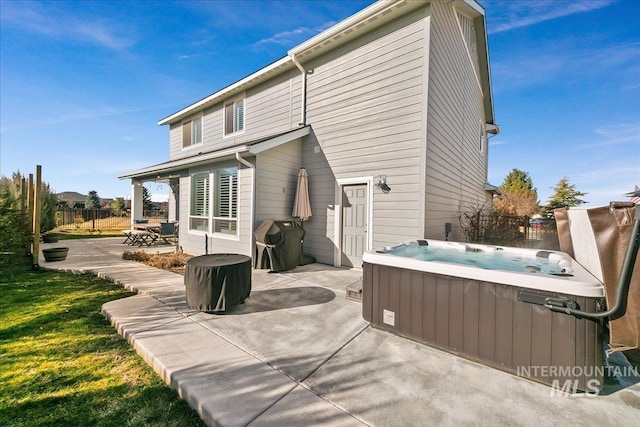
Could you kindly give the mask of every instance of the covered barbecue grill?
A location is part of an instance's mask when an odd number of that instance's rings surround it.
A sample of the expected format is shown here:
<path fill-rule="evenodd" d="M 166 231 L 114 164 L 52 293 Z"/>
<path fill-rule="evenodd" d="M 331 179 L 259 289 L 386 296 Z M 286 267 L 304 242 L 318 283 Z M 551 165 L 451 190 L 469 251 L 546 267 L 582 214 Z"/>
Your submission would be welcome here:
<path fill-rule="evenodd" d="M 301 265 L 303 260 L 303 253 L 302 244 L 305 232 L 301 225 L 294 220 L 286 221 L 265 220 L 254 232 L 257 252 L 254 263 L 254 267 L 258 269 L 268 268 L 272 271 L 276 272 L 289 270 Z"/>

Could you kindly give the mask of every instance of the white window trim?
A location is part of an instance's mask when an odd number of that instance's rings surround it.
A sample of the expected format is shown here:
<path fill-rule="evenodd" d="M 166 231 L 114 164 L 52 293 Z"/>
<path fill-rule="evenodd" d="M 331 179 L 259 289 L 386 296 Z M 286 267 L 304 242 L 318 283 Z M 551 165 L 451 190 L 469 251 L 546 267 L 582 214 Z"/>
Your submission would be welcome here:
<path fill-rule="evenodd" d="M 227 100 L 223 103 L 222 114 L 222 119 L 223 139 L 228 138 L 235 137 L 244 134 L 246 130 L 247 126 L 247 105 L 245 93 L 243 93 L 235 97 Z M 234 104 L 242 99 L 243 103 L 243 129 L 239 131 L 227 133 L 226 124 L 226 108 L 229 103 Z"/>
<path fill-rule="evenodd" d="M 479 123 L 480 123 L 481 136 L 481 140 L 480 145 L 481 143 L 480 150 L 478 150 L 482 153 L 486 151 L 488 145 L 488 141 L 486 129 L 484 121 L 481 120 Z"/>
<path fill-rule="evenodd" d="M 367 185 L 368 208 L 367 219 L 367 241 L 365 251 L 373 250 L 373 234 L 372 230 L 373 222 L 373 188 L 374 176 L 367 177 L 360 177 L 337 179 L 335 189 L 334 221 L 334 266 L 339 267 L 342 265 L 342 197 L 343 186 L 350 185 Z"/>
<path fill-rule="evenodd" d="M 236 191 L 232 198 L 236 201 L 236 218 L 235 216 L 236 230 L 235 235 L 219 232 L 215 232 L 213 227 L 216 220 L 222 220 L 229 221 L 231 217 L 218 217 L 214 216 L 215 210 L 215 205 L 211 205 L 210 229 L 212 232 L 212 236 L 216 238 L 221 238 L 229 240 L 239 241 L 240 233 L 240 196 L 239 198 L 240 190 L 240 167 L 235 166 L 224 168 L 218 168 L 212 172 L 213 180 L 211 200 L 215 202 L 215 179 L 220 170 L 234 168 L 236 169 Z"/>
<path fill-rule="evenodd" d="M 202 146 L 204 143 L 204 112 L 200 112 L 199 116 L 193 116 L 187 119 L 181 120 L 180 131 L 180 146 L 182 151 L 190 150 Z M 191 122 L 193 127 L 193 121 L 199 119 L 201 120 L 201 141 L 195 144 L 191 144 L 185 147 L 183 144 L 183 126 L 185 122 Z M 193 139 L 193 128 L 191 133 Z"/>
<path fill-rule="evenodd" d="M 236 198 L 237 202 L 235 222 L 236 220 L 236 234 L 232 235 L 213 231 L 213 222 L 216 218 L 229 220 L 228 218 L 214 217 L 214 207 L 213 203 L 215 194 L 215 183 L 216 173 L 222 169 L 228 169 L 221 167 L 206 171 L 199 171 L 190 173 L 189 178 L 189 197 L 188 208 L 189 210 L 187 226 L 187 234 L 191 235 L 208 236 L 213 238 L 236 241 L 240 241 L 240 219 L 241 215 L 240 192 L 240 168 L 236 166 L 231 166 L 237 169 L 237 189 Z M 191 187 L 193 182 L 193 177 L 199 174 L 208 174 L 209 183 L 208 206 L 207 231 L 195 230 L 190 228 L 192 215 L 191 210 L 193 199 L 193 192 Z"/>
<path fill-rule="evenodd" d="M 189 200 L 188 209 L 189 209 L 187 217 L 188 217 L 187 228 L 188 234 L 199 235 L 204 235 L 208 234 L 211 229 L 211 205 L 210 203 L 212 195 L 212 172 L 206 171 L 197 171 L 199 172 L 194 172 L 189 175 Z M 194 194 L 193 187 L 193 182 L 194 176 L 199 175 L 204 175 L 207 173 L 209 182 L 208 201 L 207 227 L 207 231 L 204 231 L 191 229 L 191 220 L 194 216 L 191 212 Z M 204 217 L 200 216 L 195 217 L 204 219 Z"/>

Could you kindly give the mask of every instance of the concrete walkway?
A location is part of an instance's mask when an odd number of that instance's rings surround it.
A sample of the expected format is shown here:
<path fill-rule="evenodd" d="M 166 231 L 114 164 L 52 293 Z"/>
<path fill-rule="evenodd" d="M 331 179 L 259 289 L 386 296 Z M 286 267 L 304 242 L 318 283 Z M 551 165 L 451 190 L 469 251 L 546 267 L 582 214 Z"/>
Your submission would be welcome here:
<path fill-rule="evenodd" d="M 254 270 L 251 296 L 245 304 L 218 315 L 193 311 L 186 306 L 183 276 L 121 259 L 122 251 L 131 249 L 118 238 L 65 241 L 41 247 L 68 246 L 70 250 L 66 261 L 51 263 L 41 260 L 41 267 L 77 272 L 91 272 L 137 292 L 135 296 L 106 303 L 103 307 L 103 314 L 158 374 L 194 408 L 208 425 L 241 426 L 329 425 L 333 426 L 494 425 L 564 425 L 637 426 L 640 422 L 640 382 L 621 384 L 612 379 L 600 396 L 560 396 L 549 387 L 371 328 L 361 317 L 361 304 L 345 298 L 345 287 L 361 278 L 361 270 L 339 269 L 319 264 L 304 266 L 285 273 L 269 273 L 264 270 Z M 172 249 L 151 247 L 147 252 Z"/>

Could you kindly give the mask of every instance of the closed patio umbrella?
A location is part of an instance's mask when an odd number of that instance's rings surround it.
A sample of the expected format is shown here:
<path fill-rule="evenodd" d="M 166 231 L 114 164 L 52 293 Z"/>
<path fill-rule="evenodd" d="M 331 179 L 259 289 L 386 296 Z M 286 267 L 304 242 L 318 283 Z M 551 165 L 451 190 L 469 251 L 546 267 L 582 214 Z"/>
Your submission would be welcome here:
<path fill-rule="evenodd" d="M 308 175 L 305 168 L 300 168 L 297 183 L 297 187 L 294 202 L 292 213 L 292 216 L 299 219 L 302 222 L 309 220 L 312 214 L 308 189 Z M 303 257 L 300 263 L 302 265 L 310 264 L 316 262 L 314 257 L 306 255 L 302 252 Z"/>
<path fill-rule="evenodd" d="M 297 188 L 293 207 L 292 216 L 297 218 L 301 221 L 308 221 L 312 215 L 308 189 L 308 175 L 305 168 L 300 168 L 297 184 Z"/>

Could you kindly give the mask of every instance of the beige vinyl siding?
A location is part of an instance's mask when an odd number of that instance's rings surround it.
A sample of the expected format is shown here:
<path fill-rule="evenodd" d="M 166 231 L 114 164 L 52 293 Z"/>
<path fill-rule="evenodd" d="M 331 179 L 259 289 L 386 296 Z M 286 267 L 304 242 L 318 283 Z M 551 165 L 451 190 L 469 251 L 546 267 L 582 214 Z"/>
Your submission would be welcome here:
<path fill-rule="evenodd" d="M 182 132 L 181 130 L 182 126 L 182 122 L 180 121 L 170 125 L 169 136 L 169 160 L 177 159 L 183 157 L 181 154 L 182 150 Z"/>
<path fill-rule="evenodd" d="M 301 164 L 301 140 L 297 139 L 259 154 L 256 157 L 256 215 L 254 228 L 267 219 L 280 220 L 290 219 L 294 201 L 298 175 Z"/>
<path fill-rule="evenodd" d="M 334 232 L 340 225 L 334 223 L 335 209 L 340 209 L 335 204 L 336 179 L 387 175 L 387 181 L 392 190 L 386 195 L 376 188 L 370 205 L 373 209 L 373 243 L 375 247 L 418 237 L 422 234 L 421 210 L 424 205 L 424 195 L 420 190 L 421 169 L 425 167 L 420 155 L 422 142 L 421 129 L 424 124 L 425 102 L 423 92 L 425 81 L 424 59 L 425 49 L 424 19 L 429 15 L 426 6 L 339 48 L 305 66 L 315 70 L 308 78 L 308 121 L 314 132 L 303 147 L 303 166 L 308 169 L 313 213 L 312 219 L 306 225 L 305 251 L 315 256 L 321 262 L 334 263 L 334 248 L 340 245 L 335 241 Z M 317 154 L 313 149 L 316 144 L 319 148 Z"/>
<path fill-rule="evenodd" d="M 480 150 L 480 123 L 484 123 L 483 97 L 474 72 L 474 63 L 469 59 L 463 35 L 458 25 L 453 7 L 436 1 L 432 6 L 433 15 L 431 25 L 429 75 L 426 175 L 425 238 L 444 238 L 444 223 L 451 222 L 454 228 L 453 240 L 463 238 L 458 227 L 457 214 L 459 201 L 483 203 L 485 199 L 483 187 L 487 174 L 487 146 Z"/>
<path fill-rule="evenodd" d="M 223 136 L 224 123 L 223 120 L 223 104 L 218 104 L 206 110 L 203 116 L 203 145 L 199 151 L 211 151 L 218 149 L 225 148 L 226 146 L 220 144 L 218 148 L 216 141 L 221 141 Z M 188 155 L 192 155 L 195 153 L 184 153 Z"/>
<path fill-rule="evenodd" d="M 303 165 L 309 174 L 308 184 L 312 213 L 310 220 L 304 223 L 305 234 L 304 247 L 305 253 L 313 255 L 318 262 L 334 265 L 334 223 L 336 179 L 325 155 L 320 148 L 317 140 L 313 133 L 304 139 L 302 146 Z"/>
<path fill-rule="evenodd" d="M 180 193 L 179 200 L 181 224 L 180 233 L 180 245 L 184 252 L 195 255 L 201 255 L 205 253 L 205 235 L 189 232 L 188 223 L 190 205 L 191 183 L 191 175 L 196 172 L 209 171 L 225 167 L 238 167 L 238 238 L 219 238 L 211 233 L 207 233 L 208 239 L 208 253 L 221 252 L 237 253 L 251 256 L 252 229 L 251 224 L 251 207 L 252 195 L 251 188 L 253 180 L 251 169 L 234 161 L 212 163 L 204 167 L 195 168 L 181 174 L 180 181 Z"/>
<path fill-rule="evenodd" d="M 182 148 L 181 121 L 170 125 L 170 161 L 192 156 L 200 152 L 208 152 L 222 149 L 245 143 L 259 138 L 284 132 L 299 126 L 300 119 L 301 85 L 301 79 L 299 71 L 291 70 L 249 89 L 245 92 L 244 115 L 245 121 L 244 126 L 245 130 L 228 136 L 224 136 L 224 103 L 222 102 L 205 110 L 203 116 L 203 144 L 185 149 Z M 237 99 L 239 95 L 235 95 L 228 100 Z"/>

